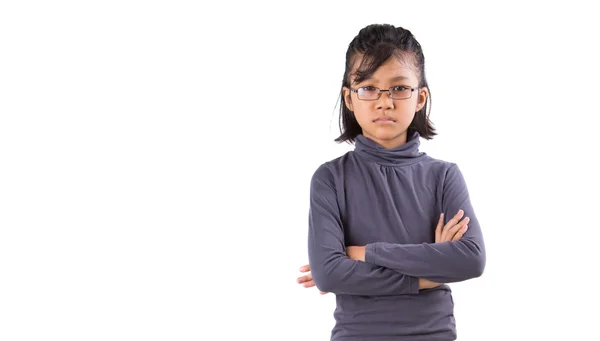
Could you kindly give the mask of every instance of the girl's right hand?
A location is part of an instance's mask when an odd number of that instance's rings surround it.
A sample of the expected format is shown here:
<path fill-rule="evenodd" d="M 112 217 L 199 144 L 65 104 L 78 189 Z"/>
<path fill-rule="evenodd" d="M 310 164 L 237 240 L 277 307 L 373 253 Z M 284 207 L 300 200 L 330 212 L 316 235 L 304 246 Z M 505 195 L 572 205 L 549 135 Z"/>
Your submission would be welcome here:
<path fill-rule="evenodd" d="M 308 274 L 297 278 L 297 282 L 302 285 L 306 288 L 314 287 L 316 285 L 315 284 L 312 278 L 312 274 Z M 311 265 L 307 264 L 303 266 L 300 269 L 301 272 L 305 273 L 310 271 L 310 266 Z M 321 296 L 328 293 L 320 291 Z"/>
<path fill-rule="evenodd" d="M 444 221 L 444 213 L 441 213 L 439 221 L 435 231 L 435 243 L 439 243 L 449 241 L 455 241 L 460 239 L 468 229 L 468 222 L 470 221 L 469 217 L 465 217 L 461 222 L 460 220 L 464 214 L 464 210 L 460 210 L 452 219 L 450 219 L 446 225 L 443 225 Z"/>

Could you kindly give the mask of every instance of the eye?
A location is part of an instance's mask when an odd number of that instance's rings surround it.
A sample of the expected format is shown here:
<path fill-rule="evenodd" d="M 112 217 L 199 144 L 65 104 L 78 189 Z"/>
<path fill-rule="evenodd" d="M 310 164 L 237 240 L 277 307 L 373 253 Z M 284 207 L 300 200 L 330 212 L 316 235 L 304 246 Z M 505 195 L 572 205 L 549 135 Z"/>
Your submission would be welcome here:
<path fill-rule="evenodd" d="M 372 91 L 376 92 L 377 90 L 377 88 L 372 86 L 366 86 L 361 88 L 365 91 L 369 91 L 370 92 Z"/>
<path fill-rule="evenodd" d="M 405 86 L 395 86 L 394 88 L 393 86 L 393 91 L 401 91 L 410 90 L 410 88 Z"/>

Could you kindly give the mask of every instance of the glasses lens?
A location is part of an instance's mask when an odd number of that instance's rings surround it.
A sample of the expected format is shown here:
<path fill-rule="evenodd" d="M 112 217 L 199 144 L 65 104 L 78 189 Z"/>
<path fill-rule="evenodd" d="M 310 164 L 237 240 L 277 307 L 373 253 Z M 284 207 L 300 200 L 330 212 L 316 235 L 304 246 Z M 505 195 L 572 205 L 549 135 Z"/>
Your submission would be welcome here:
<path fill-rule="evenodd" d="M 395 99 L 406 99 L 411 97 L 412 92 L 410 88 L 400 86 L 398 87 L 393 87 L 391 93 L 391 97 Z"/>
<path fill-rule="evenodd" d="M 363 87 L 358 89 L 358 95 L 359 99 L 366 100 L 373 100 L 378 98 L 379 90 L 378 88 L 372 87 Z"/>

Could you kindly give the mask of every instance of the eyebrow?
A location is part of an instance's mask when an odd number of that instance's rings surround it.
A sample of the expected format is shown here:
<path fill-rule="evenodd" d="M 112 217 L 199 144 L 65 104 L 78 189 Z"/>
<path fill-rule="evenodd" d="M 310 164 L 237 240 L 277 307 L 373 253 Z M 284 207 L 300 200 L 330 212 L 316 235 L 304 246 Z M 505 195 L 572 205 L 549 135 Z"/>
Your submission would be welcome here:
<path fill-rule="evenodd" d="M 408 80 L 409 78 L 410 77 L 400 75 L 402 76 L 397 76 L 390 79 L 388 80 L 393 82 L 403 80 Z M 360 83 L 368 81 L 372 81 L 375 79 L 372 77 L 368 77 L 360 82 Z M 356 84 L 359 83 L 355 81 L 352 83 Z"/>
<path fill-rule="evenodd" d="M 392 81 L 405 80 L 409 79 L 409 77 L 405 76 L 398 76 L 394 77 L 388 80 Z M 373 80 L 375 80 L 371 77 L 369 77 L 364 80 L 364 81 Z"/>

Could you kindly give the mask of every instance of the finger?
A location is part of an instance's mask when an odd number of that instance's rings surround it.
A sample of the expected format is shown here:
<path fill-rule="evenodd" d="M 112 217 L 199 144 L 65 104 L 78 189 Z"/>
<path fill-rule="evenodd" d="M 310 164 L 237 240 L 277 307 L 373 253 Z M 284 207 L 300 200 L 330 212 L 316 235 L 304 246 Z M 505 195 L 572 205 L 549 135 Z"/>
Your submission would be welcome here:
<path fill-rule="evenodd" d="M 329 292 L 324 292 L 320 291 L 320 294 L 323 295 L 327 294 Z"/>
<path fill-rule="evenodd" d="M 299 283 L 302 283 L 307 282 L 312 280 L 312 274 L 307 274 L 309 275 L 302 276 L 297 279 L 298 284 Z"/>
<path fill-rule="evenodd" d="M 463 237 L 464 233 L 468 230 L 468 225 L 463 225 L 461 229 L 459 229 L 457 233 L 456 233 L 452 239 L 452 241 L 454 241 L 458 240 Z"/>
<path fill-rule="evenodd" d="M 458 233 L 465 225 L 469 223 L 470 219 L 469 217 L 465 217 L 461 222 L 451 228 L 448 232 L 446 236 L 447 239 L 444 241 L 448 241 L 453 240 L 454 237 L 456 233 Z"/>
<path fill-rule="evenodd" d="M 309 281 L 303 284 L 303 285 L 305 288 L 309 288 L 315 286 L 315 285 L 314 281 L 310 280 L 312 281 Z"/>
<path fill-rule="evenodd" d="M 440 218 L 437 225 L 435 232 L 435 242 L 438 242 L 440 239 L 441 235 L 441 231 L 443 224 L 444 217 L 444 213 L 441 213 Z"/>
<path fill-rule="evenodd" d="M 445 227 L 451 227 L 457 224 L 464 215 L 464 211 L 461 209 L 459 209 L 458 213 L 451 219 L 448 222 Z"/>
<path fill-rule="evenodd" d="M 305 265 L 301 267 L 300 266 L 300 270 L 299 268 L 300 272 L 306 272 L 310 271 L 310 265 L 306 264 L 308 265 Z"/>
<path fill-rule="evenodd" d="M 451 219 L 448 222 L 443 228 L 442 231 L 442 239 L 444 239 L 448 238 L 447 233 L 448 235 L 448 230 L 457 224 L 464 214 L 464 212 L 461 208 L 456 215 Z"/>

